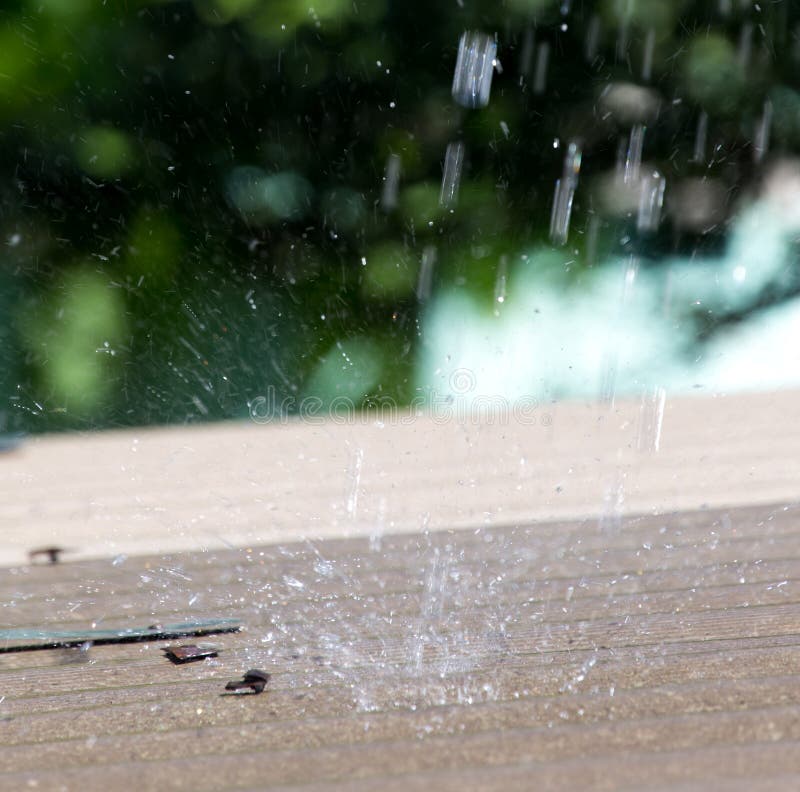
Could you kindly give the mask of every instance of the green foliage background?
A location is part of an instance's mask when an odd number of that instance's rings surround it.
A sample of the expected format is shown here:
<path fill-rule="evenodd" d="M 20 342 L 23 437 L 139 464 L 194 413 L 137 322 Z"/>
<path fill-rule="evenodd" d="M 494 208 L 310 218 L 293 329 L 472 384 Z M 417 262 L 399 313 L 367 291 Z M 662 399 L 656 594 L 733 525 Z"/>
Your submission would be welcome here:
<path fill-rule="evenodd" d="M 484 296 L 490 310 L 499 257 L 546 241 L 554 186 L 563 154 L 552 143 L 578 137 L 585 147 L 582 183 L 613 167 L 622 128 L 598 111 L 597 97 L 611 81 L 640 82 L 647 33 L 655 37 L 651 86 L 663 96 L 666 108 L 648 134 L 648 155 L 666 174 L 709 173 L 725 180 L 733 197 L 753 179 L 752 132 L 768 98 L 774 106 L 773 149 L 791 152 L 800 148 L 800 6 L 789 2 L 654 0 L 421 2 L 414 0 L 197 0 L 193 2 L 65 0 L 5 0 L 0 18 L 0 431 L 35 431 L 244 417 L 250 400 L 273 388 L 276 398 L 321 395 L 413 397 L 413 363 L 420 344 L 420 306 L 414 291 L 423 249 L 433 244 L 439 252 L 433 289 L 463 288 Z M 453 103 L 450 90 L 459 36 L 467 28 L 497 35 L 500 64 L 488 108 L 468 112 Z M 448 141 L 465 140 L 467 160 L 456 211 L 439 207 L 442 161 Z M 578 194 L 566 263 L 573 272 L 591 265 L 584 240 L 591 200 Z M 653 251 L 699 250 L 721 244 L 721 236 L 679 233 L 667 223 L 648 244 Z M 527 37 L 552 47 L 546 91 L 534 96 L 522 57 Z M 384 171 L 391 153 L 403 162 L 398 205 L 388 212 L 381 205 Z M 691 162 L 699 110 L 708 113 L 712 163 Z M 617 244 L 620 221 L 601 225 L 599 254 Z M 752 55 L 744 65 L 740 52 L 745 31 L 752 32 Z M 598 52 L 587 55 L 587 36 L 599 24 Z"/>

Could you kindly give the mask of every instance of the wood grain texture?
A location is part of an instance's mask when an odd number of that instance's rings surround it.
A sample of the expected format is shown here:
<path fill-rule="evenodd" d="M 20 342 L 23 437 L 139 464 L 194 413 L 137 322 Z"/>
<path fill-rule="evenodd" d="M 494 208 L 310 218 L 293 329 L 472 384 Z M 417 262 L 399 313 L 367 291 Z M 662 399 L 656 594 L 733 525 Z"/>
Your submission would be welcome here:
<path fill-rule="evenodd" d="M 124 617 L 135 623 L 235 615 L 247 628 L 240 633 L 208 638 L 220 651 L 219 658 L 179 667 L 166 662 L 160 650 L 164 642 L 0 655 L 0 789 L 124 789 L 133 776 L 141 789 L 449 790 L 566 789 L 786 789 L 800 782 L 800 535 L 795 504 L 625 517 L 610 528 L 594 519 L 417 535 L 382 536 L 380 549 L 359 538 L 278 544 L 255 548 L 4 569 L 4 625 L 98 625 Z M 273 675 L 266 694 L 225 696 L 224 684 L 254 666 Z"/>
<path fill-rule="evenodd" d="M 800 785 L 800 511 L 797 497 L 800 394 L 784 394 L 668 402 L 658 452 L 643 432 L 643 405 L 552 407 L 549 426 L 438 424 L 422 417 L 404 426 L 217 426 L 36 439 L 0 459 L 0 629 L 86 631 L 221 618 L 238 619 L 243 631 L 199 639 L 218 648 L 219 657 L 178 667 L 160 649 L 194 639 L 11 653 L 0 640 L 0 789 L 75 790 L 242 790 L 347 791 L 643 790 L 792 790 Z M 226 695 L 225 684 L 252 667 L 272 674 L 265 694 Z M 74 551 L 56 566 L 27 563 L 26 550 L 55 542 Z"/>

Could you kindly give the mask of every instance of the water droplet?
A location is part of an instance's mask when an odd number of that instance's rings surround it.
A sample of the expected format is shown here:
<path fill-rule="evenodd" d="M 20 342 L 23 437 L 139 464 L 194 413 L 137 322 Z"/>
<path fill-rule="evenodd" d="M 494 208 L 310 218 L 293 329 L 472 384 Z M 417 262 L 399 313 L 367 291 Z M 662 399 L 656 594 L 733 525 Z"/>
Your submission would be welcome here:
<path fill-rule="evenodd" d="M 666 183 L 665 177 L 657 170 L 645 175 L 641 182 L 641 188 L 640 199 L 637 217 L 637 230 L 642 231 L 656 231 L 660 223 Z"/>
<path fill-rule="evenodd" d="M 549 42 L 541 42 L 538 47 L 533 82 L 533 90 L 534 94 L 540 95 L 544 93 L 546 87 L 548 64 L 549 64 L 550 48 Z"/>
<path fill-rule="evenodd" d="M 578 178 L 581 165 L 581 150 L 576 141 L 569 143 L 565 155 L 562 176 L 556 183 L 551 214 L 550 232 L 551 240 L 556 244 L 562 245 L 567 242 L 574 195 L 578 182 Z"/>
<path fill-rule="evenodd" d="M 459 141 L 448 144 L 445 156 L 443 175 L 440 197 L 440 204 L 444 207 L 450 207 L 456 202 L 463 164 L 465 148 L 464 143 Z"/>
<path fill-rule="evenodd" d="M 396 208 L 401 168 L 401 159 L 399 155 L 395 154 L 390 154 L 387 160 L 385 171 L 381 203 L 382 208 L 385 212 L 389 212 Z"/>
<path fill-rule="evenodd" d="M 493 73 L 497 50 L 496 42 L 486 34 L 475 32 L 465 32 L 460 40 L 452 88 L 453 98 L 464 107 L 471 108 L 485 107 L 489 100 Z"/>

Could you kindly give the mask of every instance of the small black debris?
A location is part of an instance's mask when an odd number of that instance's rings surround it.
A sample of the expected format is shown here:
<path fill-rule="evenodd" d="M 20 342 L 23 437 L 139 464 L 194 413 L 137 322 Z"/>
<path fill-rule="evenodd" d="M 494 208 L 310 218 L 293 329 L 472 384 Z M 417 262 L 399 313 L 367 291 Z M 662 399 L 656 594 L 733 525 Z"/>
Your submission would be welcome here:
<path fill-rule="evenodd" d="M 266 686 L 270 678 L 270 674 L 255 669 L 247 671 L 241 681 L 231 681 L 226 684 L 226 690 L 235 691 L 250 688 L 254 694 L 258 694 L 262 692 Z"/>
<path fill-rule="evenodd" d="M 217 649 L 211 646 L 185 645 L 174 647 L 164 647 L 165 657 L 175 664 L 181 664 L 203 660 L 207 658 L 217 657 L 218 653 Z"/>
<path fill-rule="evenodd" d="M 29 558 L 32 564 L 38 559 L 44 557 L 52 566 L 59 563 L 61 554 L 66 552 L 64 548 L 56 546 L 49 546 L 47 547 L 37 548 L 29 551 Z"/>

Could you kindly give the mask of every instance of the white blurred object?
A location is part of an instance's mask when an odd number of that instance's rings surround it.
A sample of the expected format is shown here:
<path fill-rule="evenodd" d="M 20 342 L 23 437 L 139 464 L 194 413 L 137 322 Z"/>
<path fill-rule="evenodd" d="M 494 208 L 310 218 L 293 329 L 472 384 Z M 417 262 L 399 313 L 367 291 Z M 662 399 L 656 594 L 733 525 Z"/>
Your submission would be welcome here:
<path fill-rule="evenodd" d="M 439 396 L 470 405 L 475 399 L 500 398 L 510 401 L 585 398 L 596 400 L 607 392 L 616 397 L 653 393 L 753 391 L 800 385 L 800 298 L 767 309 L 750 311 L 743 320 L 721 324 L 706 342 L 697 342 L 697 316 L 732 317 L 754 307 L 765 290 L 787 293 L 797 285 L 796 266 L 800 228 L 800 160 L 777 161 L 765 177 L 759 198 L 741 208 L 732 221 L 724 254 L 718 257 L 676 257 L 660 262 L 659 267 L 634 267 L 631 260 L 609 260 L 583 272 L 576 281 L 568 272 L 573 252 L 543 248 L 510 259 L 502 312 L 488 315 L 482 303 L 460 289 L 443 291 L 424 316 L 425 343 L 417 371 L 417 386 Z M 683 198 L 707 197 L 705 207 L 682 206 L 684 227 L 707 222 L 718 215 L 721 185 L 698 180 L 683 184 Z M 662 181 L 655 179 L 652 204 L 643 209 L 644 223 L 655 223 Z M 466 391 L 452 388 L 453 372 L 469 372 L 472 387 Z"/>

